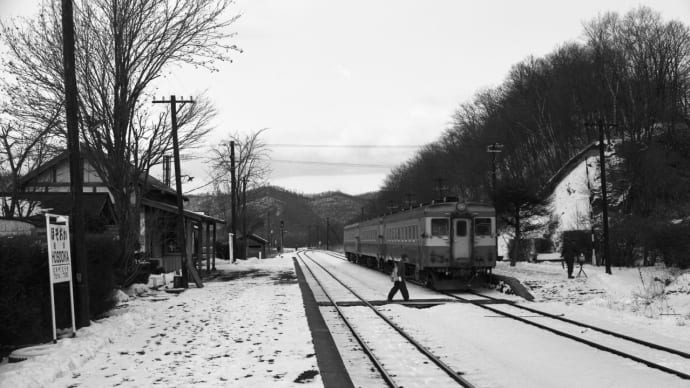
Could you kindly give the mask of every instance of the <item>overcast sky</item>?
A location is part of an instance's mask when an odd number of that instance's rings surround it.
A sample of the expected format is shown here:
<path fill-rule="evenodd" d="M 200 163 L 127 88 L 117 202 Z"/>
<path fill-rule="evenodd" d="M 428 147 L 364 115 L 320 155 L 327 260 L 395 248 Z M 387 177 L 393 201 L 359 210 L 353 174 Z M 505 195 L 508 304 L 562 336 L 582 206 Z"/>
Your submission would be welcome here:
<path fill-rule="evenodd" d="M 582 40 L 582 23 L 606 11 L 626 12 L 641 5 L 647 5 L 660 12 L 664 20 L 677 19 L 690 26 L 690 0 L 646 1 L 607 0 L 554 1 L 366 0 L 331 1 L 317 0 L 239 0 L 230 10 L 243 15 L 231 28 L 238 34 L 234 41 L 244 52 L 234 56 L 234 62 L 223 64 L 217 73 L 191 68 L 172 68 L 172 74 L 159 81 L 159 94 L 193 95 L 205 91 L 219 111 L 216 127 L 207 140 L 209 145 L 219 142 L 232 132 L 247 133 L 268 127 L 262 140 L 271 145 L 272 184 L 305 193 L 335 190 L 356 194 L 379 189 L 390 169 L 412 157 L 418 147 L 438 139 L 449 124 L 453 112 L 461 103 L 469 101 L 479 89 L 500 85 L 513 65 L 530 55 L 542 56 L 568 41 Z M 188 191 L 209 181 L 203 160 L 183 163 L 183 173 L 195 176 L 194 181 L 184 185 Z M 18 0 L 0 0 L 0 13 L 4 16 L 28 12 L 26 2 Z"/>

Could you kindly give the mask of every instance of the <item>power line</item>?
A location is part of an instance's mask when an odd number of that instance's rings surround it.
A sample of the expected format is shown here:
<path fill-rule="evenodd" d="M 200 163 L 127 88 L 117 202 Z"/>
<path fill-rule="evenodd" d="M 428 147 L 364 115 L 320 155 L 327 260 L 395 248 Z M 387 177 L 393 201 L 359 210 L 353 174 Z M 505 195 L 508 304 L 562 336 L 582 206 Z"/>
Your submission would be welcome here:
<path fill-rule="evenodd" d="M 373 168 L 385 168 L 387 169 L 396 167 L 391 165 L 369 164 L 348 163 L 340 162 L 328 162 L 308 161 L 288 160 L 274 159 L 270 159 L 271 162 L 289 163 L 298 164 L 324 165 L 335 166 L 358 167 Z"/>
<path fill-rule="evenodd" d="M 424 146 L 422 145 L 385 145 L 363 144 L 343 144 L 339 145 L 327 144 L 265 144 L 269 147 L 280 148 L 392 148 L 390 149 L 399 148 L 419 148 Z"/>

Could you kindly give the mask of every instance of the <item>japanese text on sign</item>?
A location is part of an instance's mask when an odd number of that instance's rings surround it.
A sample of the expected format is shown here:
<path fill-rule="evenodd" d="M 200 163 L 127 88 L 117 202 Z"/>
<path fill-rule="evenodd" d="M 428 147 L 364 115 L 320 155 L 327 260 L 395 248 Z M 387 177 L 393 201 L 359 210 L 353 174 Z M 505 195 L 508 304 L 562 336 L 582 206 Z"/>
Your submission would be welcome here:
<path fill-rule="evenodd" d="M 69 235 L 67 227 L 64 225 L 49 225 L 48 239 L 51 269 L 51 275 L 53 278 L 53 283 L 65 282 L 71 280 L 70 250 L 69 249 Z"/>

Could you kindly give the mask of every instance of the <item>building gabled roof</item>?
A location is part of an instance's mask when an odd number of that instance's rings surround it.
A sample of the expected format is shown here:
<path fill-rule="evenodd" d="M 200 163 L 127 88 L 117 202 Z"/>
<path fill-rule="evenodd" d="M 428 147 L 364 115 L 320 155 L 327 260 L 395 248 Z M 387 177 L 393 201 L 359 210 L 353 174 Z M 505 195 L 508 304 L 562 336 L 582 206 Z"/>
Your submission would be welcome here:
<path fill-rule="evenodd" d="M 178 209 L 177 206 L 144 198 L 142 200 L 142 204 L 148 206 L 162 210 L 172 213 L 177 213 Z M 198 221 L 202 221 L 220 223 L 225 223 L 225 221 L 214 217 L 199 213 L 188 210 L 184 210 L 184 215 L 186 218 L 193 219 Z"/>
<path fill-rule="evenodd" d="M 69 156 L 69 151 L 65 150 L 53 158 L 32 171 L 20 178 L 20 186 L 23 186 L 27 183 L 41 174 L 67 159 Z M 149 175 L 149 176 L 139 178 L 141 184 L 146 186 L 144 192 L 153 191 L 158 191 L 164 194 L 172 195 L 176 195 L 176 191 L 153 176 Z M 88 154 L 84 153 L 84 157 L 89 160 Z M 183 196 L 183 200 L 188 201 L 188 197 Z"/>
<path fill-rule="evenodd" d="M 268 242 L 268 240 L 257 234 L 252 233 L 248 235 L 247 239 L 249 240 L 253 240 L 262 244 L 267 244 Z M 244 238 L 244 236 L 240 234 L 240 235 L 237 236 L 238 239 L 243 240 Z"/>
<path fill-rule="evenodd" d="M 543 186 L 541 192 L 547 196 L 551 195 L 560 182 L 566 177 L 581 163 L 589 157 L 598 155 L 598 141 L 595 141 L 585 147 L 567 161 Z"/>

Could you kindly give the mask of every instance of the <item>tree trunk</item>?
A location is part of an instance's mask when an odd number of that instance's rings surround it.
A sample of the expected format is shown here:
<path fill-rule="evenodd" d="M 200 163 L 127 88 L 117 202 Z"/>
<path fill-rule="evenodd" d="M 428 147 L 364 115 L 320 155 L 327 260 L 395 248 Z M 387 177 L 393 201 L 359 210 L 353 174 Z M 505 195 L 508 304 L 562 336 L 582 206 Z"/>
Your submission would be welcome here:
<path fill-rule="evenodd" d="M 515 266 L 519 255 L 520 255 L 521 236 L 520 223 L 520 207 L 516 205 L 515 210 L 515 235 L 513 247 L 513 251 L 511 257 L 510 266 Z"/>

